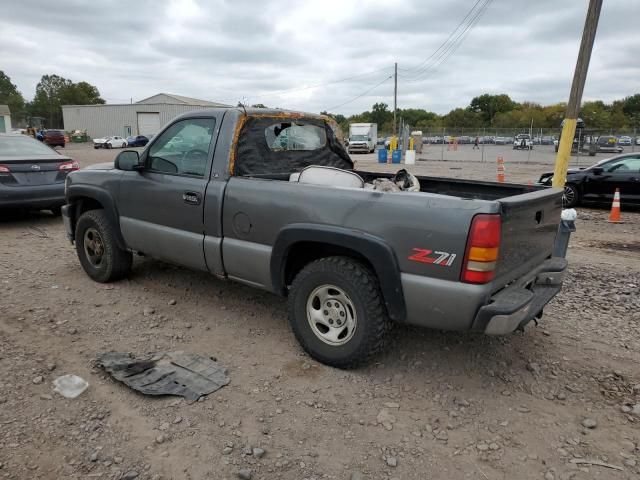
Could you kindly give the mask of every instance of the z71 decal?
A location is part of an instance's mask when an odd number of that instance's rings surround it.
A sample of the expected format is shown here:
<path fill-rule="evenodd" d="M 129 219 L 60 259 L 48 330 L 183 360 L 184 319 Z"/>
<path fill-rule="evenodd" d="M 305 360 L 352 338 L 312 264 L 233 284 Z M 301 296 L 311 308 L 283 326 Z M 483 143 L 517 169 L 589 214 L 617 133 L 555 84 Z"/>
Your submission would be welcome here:
<path fill-rule="evenodd" d="M 439 251 L 434 251 L 426 249 L 413 248 L 414 254 L 408 257 L 409 260 L 422 263 L 432 264 L 450 267 L 454 262 L 457 254 Z"/>

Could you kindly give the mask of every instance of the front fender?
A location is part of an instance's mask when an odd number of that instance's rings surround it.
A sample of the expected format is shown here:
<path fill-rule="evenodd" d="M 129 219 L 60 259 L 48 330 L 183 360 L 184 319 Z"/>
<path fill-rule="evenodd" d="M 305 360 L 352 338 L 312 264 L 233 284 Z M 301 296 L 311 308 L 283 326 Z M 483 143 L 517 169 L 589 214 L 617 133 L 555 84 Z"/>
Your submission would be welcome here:
<path fill-rule="evenodd" d="M 92 208 L 86 208 L 87 202 L 94 203 L 98 203 L 102 208 L 108 220 L 114 229 L 113 233 L 118 247 L 124 250 L 127 249 L 124 239 L 122 236 L 119 223 L 119 217 L 116 203 L 111 192 L 103 188 L 97 186 L 84 184 L 72 184 L 68 186 L 66 194 L 69 215 L 71 226 L 71 231 L 75 233 L 75 229 L 78 219 L 83 212 Z M 72 242 L 76 238 L 71 238 Z"/>

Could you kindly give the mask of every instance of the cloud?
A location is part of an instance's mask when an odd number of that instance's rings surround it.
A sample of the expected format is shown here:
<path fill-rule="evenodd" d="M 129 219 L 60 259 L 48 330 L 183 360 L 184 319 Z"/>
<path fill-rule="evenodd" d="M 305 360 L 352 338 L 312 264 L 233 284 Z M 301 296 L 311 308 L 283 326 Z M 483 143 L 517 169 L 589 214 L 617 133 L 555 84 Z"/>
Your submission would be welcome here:
<path fill-rule="evenodd" d="M 459 48 L 442 63 L 426 60 L 461 22 L 475 1 L 467 0 L 374 0 L 363 2 L 336 0 L 279 1 L 239 0 L 104 1 L 88 3 L 78 0 L 59 0 L 54 8 L 43 9 L 39 1 L 25 0 L 4 8 L 0 19 L 2 68 L 30 99 L 42 74 L 54 73 L 76 81 L 84 80 L 96 85 L 110 104 L 140 99 L 162 91 L 229 103 L 240 100 L 316 112 L 338 104 L 340 113 L 348 114 L 368 109 L 377 101 L 393 104 L 393 82 L 385 79 L 392 73 L 394 61 L 399 63 L 398 106 L 424 108 L 441 113 L 468 104 L 472 97 L 485 92 L 508 93 L 517 101 L 529 100 L 545 104 L 567 100 L 588 1 L 559 2 L 555 0 L 491 2 L 478 24 L 467 33 Z M 636 34 L 640 3 L 623 0 L 609 0 L 604 4 L 584 95 L 585 99 L 611 100 L 638 92 L 640 36 Z M 329 81 L 356 76 L 336 84 Z"/>

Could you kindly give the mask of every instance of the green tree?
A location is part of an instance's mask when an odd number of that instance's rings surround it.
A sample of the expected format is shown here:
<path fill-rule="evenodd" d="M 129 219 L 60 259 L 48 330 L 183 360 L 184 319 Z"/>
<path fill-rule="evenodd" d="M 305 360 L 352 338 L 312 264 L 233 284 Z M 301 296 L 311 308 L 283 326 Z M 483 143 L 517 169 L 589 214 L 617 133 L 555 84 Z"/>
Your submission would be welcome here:
<path fill-rule="evenodd" d="M 511 100 L 507 94 L 492 95 L 490 94 L 484 94 L 473 98 L 468 108 L 471 112 L 479 113 L 487 126 L 492 124 L 493 119 L 497 114 L 510 111 L 516 108 L 517 103 Z"/>
<path fill-rule="evenodd" d="M 456 108 L 443 117 L 443 125 L 448 128 L 459 130 L 466 128 L 476 128 L 482 126 L 482 119 L 481 114 L 462 108 Z"/>
<path fill-rule="evenodd" d="M 622 100 L 623 104 L 622 111 L 623 109 L 624 114 L 631 118 L 634 116 L 640 116 L 640 94 L 635 94 L 635 95 L 627 97 Z"/>
<path fill-rule="evenodd" d="M 71 80 L 55 75 L 44 75 L 36 87 L 35 97 L 29 106 L 29 113 L 33 116 L 39 116 L 45 118 L 47 128 L 62 128 L 63 124 L 61 105 L 68 105 L 105 104 L 105 102 L 100 96 L 98 88 L 86 82 L 73 83 Z"/>
<path fill-rule="evenodd" d="M 24 116 L 25 101 L 22 95 L 18 90 L 15 84 L 12 83 L 10 78 L 2 71 L 0 71 L 0 104 L 7 104 L 15 121 L 21 120 Z"/>
<path fill-rule="evenodd" d="M 379 129 L 386 123 L 392 121 L 393 117 L 393 112 L 389 111 L 387 103 L 380 102 L 376 103 L 372 106 L 372 110 L 369 117 L 371 123 L 376 123 Z"/>

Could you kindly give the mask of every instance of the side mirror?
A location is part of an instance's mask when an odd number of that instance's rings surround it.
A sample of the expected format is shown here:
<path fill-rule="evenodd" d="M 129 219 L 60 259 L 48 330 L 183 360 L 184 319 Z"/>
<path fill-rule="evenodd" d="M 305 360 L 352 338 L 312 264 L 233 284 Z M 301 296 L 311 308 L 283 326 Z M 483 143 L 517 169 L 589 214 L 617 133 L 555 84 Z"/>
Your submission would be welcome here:
<path fill-rule="evenodd" d="M 127 171 L 140 170 L 140 163 L 139 155 L 137 151 L 130 150 L 126 150 L 119 153 L 116 158 L 114 164 L 116 169 Z"/>
<path fill-rule="evenodd" d="M 593 166 L 592 171 L 594 174 L 595 175 L 601 175 L 603 173 L 604 169 L 601 167 L 594 167 Z"/>

